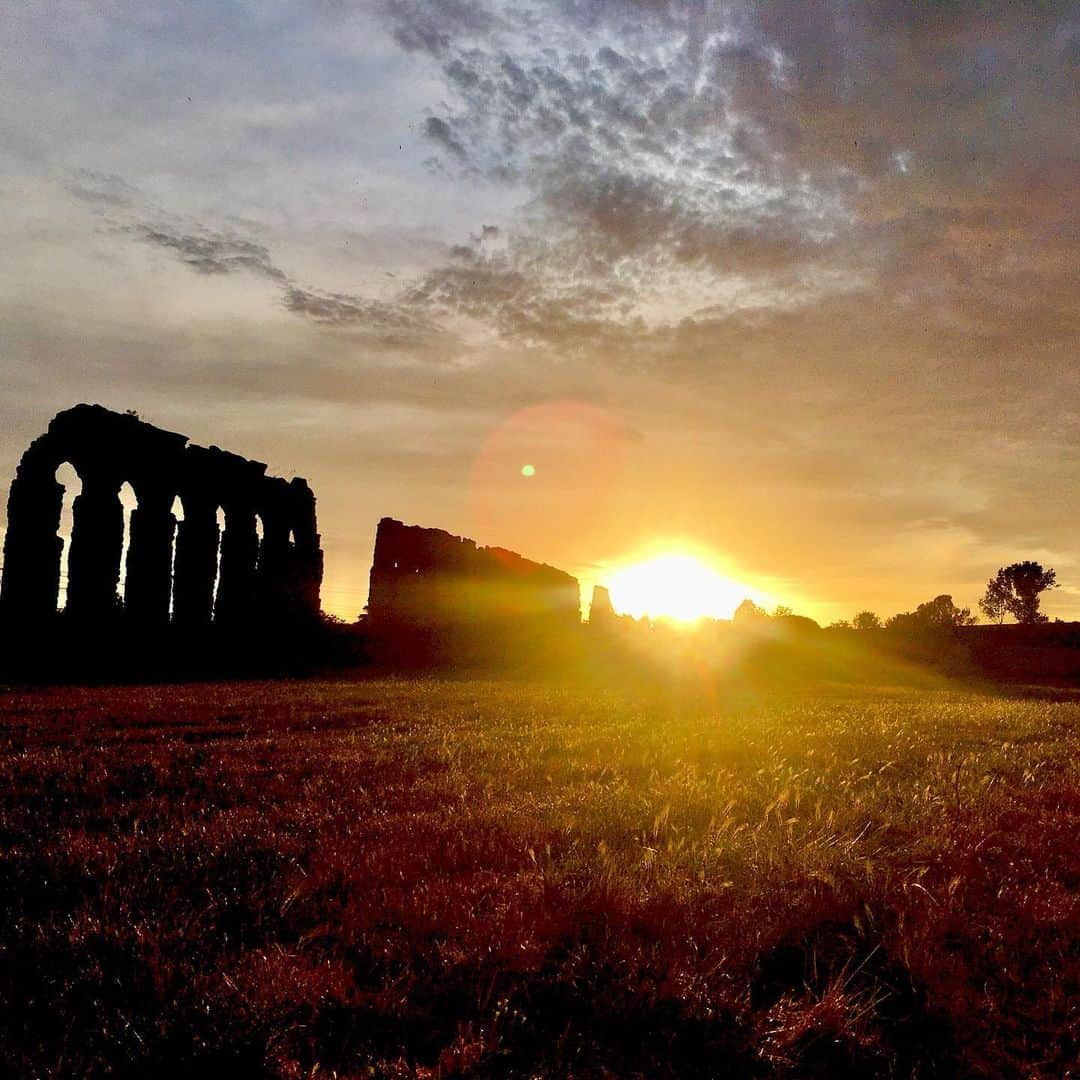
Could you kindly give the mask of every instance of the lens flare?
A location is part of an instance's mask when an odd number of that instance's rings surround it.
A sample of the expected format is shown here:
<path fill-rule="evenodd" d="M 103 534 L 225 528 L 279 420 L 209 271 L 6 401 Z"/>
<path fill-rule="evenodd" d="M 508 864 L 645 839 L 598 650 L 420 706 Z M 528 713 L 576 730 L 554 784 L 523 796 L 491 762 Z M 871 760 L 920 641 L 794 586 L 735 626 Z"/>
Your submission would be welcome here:
<path fill-rule="evenodd" d="M 470 476 L 470 535 L 484 543 L 498 543 L 523 552 L 546 552 L 549 559 L 559 566 L 567 547 L 587 546 L 607 535 L 612 525 L 607 511 L 618 490 L 624 456 L 633 443 L 629 428 L 616 414 L 585 402 L 559 399 L 531 405 L 506 415 L 486 436 L 473 461 Z"/>

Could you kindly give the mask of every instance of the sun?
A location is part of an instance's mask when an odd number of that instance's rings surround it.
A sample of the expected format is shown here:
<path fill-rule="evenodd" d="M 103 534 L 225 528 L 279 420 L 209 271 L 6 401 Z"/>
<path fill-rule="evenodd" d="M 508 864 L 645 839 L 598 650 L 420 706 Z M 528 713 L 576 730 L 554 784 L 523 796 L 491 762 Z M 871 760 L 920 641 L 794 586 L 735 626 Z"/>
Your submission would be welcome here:
<path fill-rule="evenodd" d="M 699 558 L 687 553 L 669 552 L 627 566 L 608 575 L 607 583 L 613 608 L 618 612 L 638 617 L 666 618 L 685 623 L 692 623 L 703 618 L 730 618 L 738 604 L 749 595 L 758 596 L 744 585 L 712 568 Z"/>

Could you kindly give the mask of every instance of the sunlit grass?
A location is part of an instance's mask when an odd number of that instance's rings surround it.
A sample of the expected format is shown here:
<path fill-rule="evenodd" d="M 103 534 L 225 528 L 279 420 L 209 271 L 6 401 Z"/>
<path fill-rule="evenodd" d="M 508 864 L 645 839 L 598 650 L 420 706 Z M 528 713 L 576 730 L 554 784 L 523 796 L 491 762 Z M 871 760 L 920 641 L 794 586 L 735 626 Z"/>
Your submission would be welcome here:
<path fill-rule="evenodd" d="M 5 701 L 0 789 L 0 887 L 6 912 L 0 1058 L 16 1074 L 111 1063 L 117 1069 L 204 1062 L 292 1077 L 320 1070 L 381 1075 L 673 1074 L 951 1071 L 1059 1076 L 1076 1048 L 1075 991 L 1080 970 L 1078 702 L 894 689 L 729 696 L 709 700 L 507 683 L 392 681 L 373 683 L 270 683 L 13 694 Z"/>

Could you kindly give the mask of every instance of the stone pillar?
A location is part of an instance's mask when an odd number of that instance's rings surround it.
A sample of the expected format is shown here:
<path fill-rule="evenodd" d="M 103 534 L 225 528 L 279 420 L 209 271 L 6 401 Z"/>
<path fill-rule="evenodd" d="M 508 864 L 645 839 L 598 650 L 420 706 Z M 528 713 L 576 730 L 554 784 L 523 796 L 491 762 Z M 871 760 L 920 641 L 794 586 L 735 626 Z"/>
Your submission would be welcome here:
<path fill-rule="evenodd" d="M 613 621 L 615 616 L 608 589 L 596 583 L 593 588 L 589 614 L 589 625 L 594 626 L 607 625 Z"/>
<path fill-rule="evenodd" d="M 45 466 L 35 467 L 24 459 L 12 483 L 8 501 L 2 585 L 0 589 L 0 609 L 5 620 L 15 625 L 48 619 L 56 615 L 63 541 L 58 534 L 62 512 L 64 489 Z"/>
<path fill-rule="evenodd" d="M 318 619 L 321 613 L 321 586 L 323 575 L 323 553 L 320 546 L 321 539 L 318 533 L 314 493 L 302 478 L 294 478 L 290 483 L 294 508 L 293 527 L 295 543 L 290 552 L 292 566 L 290 575 L 293 583 L 296 614 L 301 618 Z"/>
<path fill-rule="evenodd" d="M 167 487 L 144 486 L 137 492 L 138 505 L 131 515 L 130 540 L 127 558 L 125 597 L 125 616 L 140 624 L 158 626 L 168 623 L 172 565 L 172 546 L 176 525 L 171 509 L 175 493 Z"/>
<path fill-rule="evenodd" d="M 123 541 L 124 513 L 119 497 L 120 478 L 99 467 L 83 469 L 83 488 L 73 505 L 73 522 L 68 570 L 67 612 L 73 617 L 85 621 L 108 618 L 117 612 L 116 601 Z"/>
<path fill-rule="evenodd" d="M 304 585 L 299 605 L 299 615 L 306 619 L 318 620 L 321 614 L 321 585 L 324 573 L 324 557 L 317 538 L 314 548 L 307 551 L 298 551 L 294 553 L 294 558 L 301 560 L 300 574 Z"/>
<path fill-rule="evenodd" d="M 188 627 L 205 627 L 211 622 L 212 616 L 214 583 L 217 570 L 219 538 L 215 504 L 187 497 L 184 501 L 184 518 L 177 533 L 173 593 L 173 618 L 176 623 Z"/>
<path fill-rule="evenodd" d="M 276 622 L 289 613 L 291 604 L 290 596 L 291 550 L 287 520 L 277 513 L 263 512 L 264 534 L 259 554 L 256 587 L 256 609 L 261 616 Z"/>
<path fill-rule="evenodd" d="M 226 525 L 221 544 L 220 576 L 214 616 L 215 622 L 234 624 L 252 620 L 255 615 L 253 608 L 256 594 L 256 571 L 259 549 L 254 508 L 234 505 L 225 507 Z"/>

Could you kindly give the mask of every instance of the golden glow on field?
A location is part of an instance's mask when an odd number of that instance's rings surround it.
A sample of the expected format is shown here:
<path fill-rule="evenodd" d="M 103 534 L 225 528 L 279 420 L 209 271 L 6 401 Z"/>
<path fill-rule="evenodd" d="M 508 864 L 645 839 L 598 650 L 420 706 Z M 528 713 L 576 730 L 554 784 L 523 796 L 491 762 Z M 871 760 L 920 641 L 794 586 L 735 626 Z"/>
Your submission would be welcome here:
<path fill-rule="evenodd" d="M 720 572 L 695 555 L 681 552 L 667 552 L 630 564 L 607 575 L 607 582 L 613 607 L 617 612 L 638 617 L 666 618 L 689 623 L 704 618 L 730 618 L 738 605 L 748 596 L 760 604 L 763 595 Z"/>

